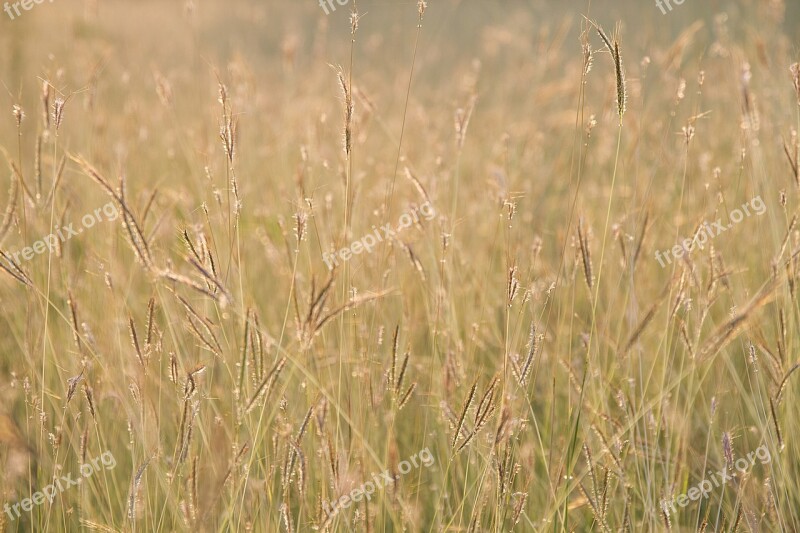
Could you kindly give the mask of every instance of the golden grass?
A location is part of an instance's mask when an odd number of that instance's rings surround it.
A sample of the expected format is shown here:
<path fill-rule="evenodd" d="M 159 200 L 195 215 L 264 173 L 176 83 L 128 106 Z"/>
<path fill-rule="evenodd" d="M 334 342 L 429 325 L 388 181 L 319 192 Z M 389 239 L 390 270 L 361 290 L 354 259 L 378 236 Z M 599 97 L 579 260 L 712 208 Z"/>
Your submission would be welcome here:
<path fill-rule="evenodd" d="M 800 185 L 800 71 L 792 15 L 782 1 L 746 1 L 722 14 L 689 2 L 664 17 L 655 6 L 612 8 L 466 2 L 356 3 L 327 16 L 312 2 L 278 6 L 254 2 L 154 4 L 138 9 L 127 3 L 42 4 L 15 21 L 0 20 L 1 122 L 0 253 L 0 531 L 100 531 L 799 531 L 800 527 L 798 384 L 800 234 L 796 226 Z M 653 256 L 760 194 L 768 208 L 662 268 Z M 772 458 L 672 514 L 659 505 L 699 484 L 709 470 L 728 468 L 763 444 Z M 12 520 L 1 506 L 20 502 L 108 450 L 118 463 Z M 424 203 L 432 205 L 436 218 L 413 217 L 407 228 L 329 271 L 322 259 Z M 18 253 L 69 223 L 83 231 L 43 253 Z M 340 499 L 384 471 L 394 482 L 349 504 Z M 86 227 L 83 217 L 110 200 L 120 218 Z M 435 464 L 402 473 L 402 463 L 428 448 Z"/>

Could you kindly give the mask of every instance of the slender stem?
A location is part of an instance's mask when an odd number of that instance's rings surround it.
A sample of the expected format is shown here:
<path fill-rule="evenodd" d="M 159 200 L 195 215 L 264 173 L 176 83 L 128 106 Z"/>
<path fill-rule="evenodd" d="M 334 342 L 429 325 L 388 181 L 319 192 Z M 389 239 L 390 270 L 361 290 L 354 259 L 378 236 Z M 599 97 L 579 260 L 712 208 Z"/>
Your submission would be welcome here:
<path fill-rule="evenodd" d="M 45 295 L 45 308 L 43 334 L 42 349 L 41 393 L 40 404 L 41 409 L 45 409 L 44 398 L 44 394 L 46 374 L 46 352 L 50 303 L 52 259 L 53 252 L 51 247 L 48 247 L 47 289 Z M 52 168 L 53 170 L 53 187 L 55 187 L 57 178 L 57 148 L 58 134 L 56 129 L 54 142 Z M 49 230 L 52 230 L 53 226 L 55 206 L 58 191 L 54 190 L 51 201 Z M 45 429 L 42 424 L 40 434 Z"/>
<path fill-rule="evenodd" d="M 620 119 L 615 160 L 610 194 L 607 209 L 606 219 L 604 227 L 600 261 L 592 306 L 592 319 L 584 364 L 581 388 L 578 405 L 578 409 L 567 458 L 567 468 L 570 473 L 567 482 L 572 478 L 571 474 L 582 410 L 583 400 L 585 394 L 586 378 L 589 371 L 589 363 L 596 324 L 596 311 L 603 268 L 607 236 L 617 174 L 622 132 L 622 119 Z M 568 502 L 565 496 L 564 503 L 564 525 L 562 529 L 566 531 L 567 523 Z"/>

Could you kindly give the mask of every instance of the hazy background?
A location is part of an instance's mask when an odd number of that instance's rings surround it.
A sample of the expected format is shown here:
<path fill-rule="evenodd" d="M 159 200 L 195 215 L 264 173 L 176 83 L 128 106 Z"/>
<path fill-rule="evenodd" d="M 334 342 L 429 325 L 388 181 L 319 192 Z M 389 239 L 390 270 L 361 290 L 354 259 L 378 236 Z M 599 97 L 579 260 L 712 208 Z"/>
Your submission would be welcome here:
<path fill-rule="evenodd" d="M 138 264 L 121 224 L 103 224 L 69 243 L 57 258 L 39 254 L 26 264 L 31 286 L 0 272 L 0 446 L 11 426 L 14 446 L 39 458 L 26 479 L 0 479 L 0 501 L 16 501 L 63 465 L 74 473 L 82 449 L 94 456 L 111 449 L 120 466 L 95 484 L 94 503 L 77 490 L 29 518 L 43 530 L 57 521 L 74 531 L 80 519 L 145 531 L 279 529 L 283 504 L 304 532 L 322 521 L 318 500 L 335 496 L 429 445 L 438 465 L 400 489 L 403 506 L 388 491 L 363 511 L 378 531 L 465 530 L 484 512 L 496 530 L 511 530 L 511 514 L 524 517 L 519 530 L 554 530 L 568 509 L 567 531 L 608 520 L 611 530 L 653 531 L 663 523 L 657 504 L 728 462 L 731 435 L 738 458 L 767 441 L 776 462 L 748 478 L 747 491 L 719 490 L 710 530 L 738 519 L 798 529 L 800 422 L 791 409 L 797 402 L 796 366 L 800 265 L 776 268 L 776 258 L 800 255 L 800 234 L 789 240 L 800 200 L 800 181 L 787 162 L 800 116 L 788 66 L 800 60 L 798 0 L 733 2 L 690 0 L 663 15 L 653 0 L 539 1 L 430 0 L 420 33 L 416 2 L 358 2 L 359 26 L 352 43 L 348 4 L 327 16 L 315 1 L 55 1 L 36 5 L 13 21 L 0 11 L 0 149 L 0 206 L 12 184 L 6 158 L 39 194 L 10 206 L 3 250 L 18 251 L 51 232 L 54 218 L 72 222 L 109 201 L 106 191 L 125 179 L 125 198 L 144 229 L 156 266 Z M 331 273 L 321 255 L 354 241 L 428 197 L 438 218 Z M 768 211 L 741 224 L 689 258 L 662 268 L 652 254 L 759 194 Z M 580 39 L 585 14 L 612 33 L 616 24 L 626 75 L 627 113 L 619 117 L 616 67 L 595 31 L 585 32 L 595 63 L 587 71 Z M 418 385 L 404 408 L 387 379 L 394 328 L 410 358 L 405 385 Z M 600 517 L 576 484 L 603 479 L 610 498 L 609 516 Z M 46 118 L 56 98 L 68 98 L 58 130 L 42 116 L 41 86 L 52 84 Z M 497 407 L 489 426 L 472 417 L 470 389 Z M 98 411 L 88 412 L 88 394 L 68 400 L 68 379 L 85 374 Z M 344 94 L 353 94 L 352 152 L 343 150 Z M 498 452 L 521 467 L 519 478 L 495 482 Z M 150 364 L 134 346 L 149 322 L 156 325 Z M 309 479 L 279 469 L 302 447 Z M 263 374 L 284 356 L 289 363 L 269 396 Z M 128 508 L 131 483 L 145 467 L 137 516 Z M 232 300 L 208 292 L 204 269 L 217 274 Z M 787 277 L 774 305 L 764 287 L 776 271 Z M 190 407 L 188 389 L 198 395 L 195 434 L 184 430 Z M 196 329 L 195 314 L 225 343 L 216 348 Z M 475 432 L 463 439 L 452 421 L 467 413 Z M 77 153 L 113 185 L 99 188 Z M 525 361 L 530 380 L 514 377 L 508 364 Z M 186 254 L 201 242 L 208 252 L 191 265 Z M 228 157 L 219 136 L 235 136 L 235 157 Z M 676 519 L 676 527 L 701 522 L 700 512 Z M 18 136 L 12 104 L 26 112 Z M 266 349 L 251 339 L 262 328 Z M 786 383 L 781 404 L 774 387 Z M 185 448 L 189 462 L 173 460 Z"/>

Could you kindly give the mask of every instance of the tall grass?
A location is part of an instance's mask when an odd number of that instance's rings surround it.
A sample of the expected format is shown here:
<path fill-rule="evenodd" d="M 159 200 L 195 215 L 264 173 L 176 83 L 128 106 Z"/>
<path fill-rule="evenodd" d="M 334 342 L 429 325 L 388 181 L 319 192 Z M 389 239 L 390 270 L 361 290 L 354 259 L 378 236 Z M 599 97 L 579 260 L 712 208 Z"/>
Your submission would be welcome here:
<path fill-rule="evenodd" d="M 796 402 L 798 398 L 798 234 L 800 59 L 783 2 L 742 1 L 718 11 L 687 3 L 664 17 L 658 9 L 463 2 L 355 3 L 326 16 L 314 3 L 285 5 L 251 2 L 132 5 L 86 2 L 82 11 L 46 2 L 17 20 L 0 20 L 1 55 L 0 193 L 0 530 L 186 531 L 800 531 Z M 758 195 L 768 208 L 662 268 L 655 257 Z M 4 511 L 108 450 L 117 464 L 17 516 Z M 407 227 L 329 271 L 321 255 L 351 245 L 427 202 L 437 213 L 431 220 L 411 216 Z M 664 506 L 723 469 L 731 481 L 671 513 Z M 24 254 L 26 247 L 70 223 L 83 230 L 44 253 Z M 120 213 L 116 221 L 84 227 L 83 217 L 110 201 Z M 742 473 L 732 466 L 762 446 L 770 455 Z M 406 471 L 403 463 L 429 449 L 435 464 Z M 355 491 L 383 473 L 391 480 L 365 498 Z"/>

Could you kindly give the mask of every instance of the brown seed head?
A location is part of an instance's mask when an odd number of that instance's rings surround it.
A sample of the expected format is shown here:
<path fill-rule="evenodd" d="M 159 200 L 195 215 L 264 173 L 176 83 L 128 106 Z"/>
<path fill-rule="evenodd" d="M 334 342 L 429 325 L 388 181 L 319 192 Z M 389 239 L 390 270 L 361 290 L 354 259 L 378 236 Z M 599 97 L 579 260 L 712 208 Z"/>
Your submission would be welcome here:
<path fill-rule="evenodd" d="M 12 108 L 12 113 L 14 117 L 17 124 L 17 128 L 19 129 L 23 120 L 24 120 L 25 116 L 24 110 L 20 106 L 15 104 Z"/>
<path fill-rule="evenodd" d="M 63 114 L 66 101 L 58 96 L 55 101 L 53 107 L 53 120 L 55 127 L 57 133 L 59 131 L 63 118 Z"/>
<path fill-rule="evenodd" d="M 731 467 L 734 463 L 734 459 L 732 447 L 732 441 L 731 436 L 729 432 L 724 432 L 722 436 L 722 441 L 723 453 L 727 467 Z"/>
<path fill-rule="evenodd" d="M 351 35 L 353 39 L 358 29 L 358 24 L 360 17 L 357 11 L 354 7 L 350 15 L 351 31 Z"/>
<path fill-rule="evenodd" d="M 43 120 L 45 129 L 49 129 L 50 125 L 50 117 L 49 113 L 50 105 L 50 85 L 48 81 L 44 81 L 42 86 L 42 90 L 41 99 L 43 107 L 42 109 L 43 113 Z"/>

